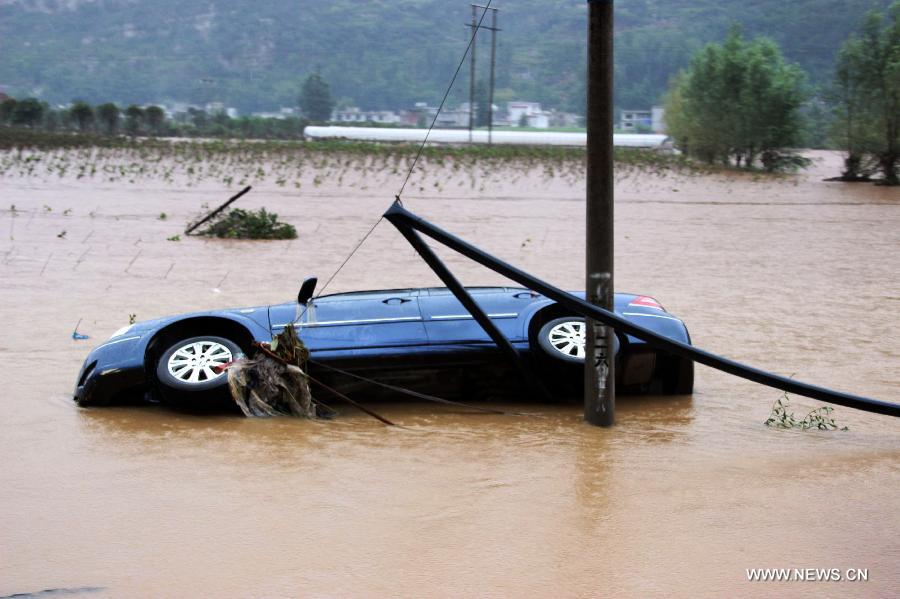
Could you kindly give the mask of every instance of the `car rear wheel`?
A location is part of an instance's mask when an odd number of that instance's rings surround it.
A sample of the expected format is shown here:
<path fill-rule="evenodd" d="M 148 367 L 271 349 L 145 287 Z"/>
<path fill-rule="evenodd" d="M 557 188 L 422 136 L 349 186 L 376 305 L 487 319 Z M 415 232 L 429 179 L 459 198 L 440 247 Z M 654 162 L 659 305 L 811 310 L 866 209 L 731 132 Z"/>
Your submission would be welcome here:
<path fill-rule="evenodd" d="M 579 317 L 563 317 L 550 320 L 541 327 L 538 333 L 537 340 L 540 347 L 548 356 L 561 361 L 573 363 L 583 363 L 585 355 L 586 324 L 584 319 Z"/>
<path fill-rule="evenodd" d="M 156 375 L 163 400 L 171 404 L 195 409 L 224 407 L 228 403 L 229 397 L 227 373 L 217 369 L 245 355 L 235 342 L 222 337 L 207 335 L 201 335 L 177 341 L 168 347 L 162 354 L 157 364 Z"/>
<path fill-rule="evenodd" d="M 584 364 L 587 327 L 584 318 L 576 316 L 570 316 L 553 319 L 547 322 L 540 329 L 537 336 L 538 344 L 546 355 L 561 361 L 578 364 Z M 611 348 L 614 354 L 618 355 L 620 343 L 617 334 L 613 333 Z"/>
<path fill-rule="evenodd" d="M 693 361 L 688 359 L 670 355 L 664 356 L 657 356 L 658 363 L 660 363 L 660 371 L 659 375 L 662 388 L 662 393 L 666 395 L 687 395 L 692 394 L 694 381 L 694 365 Z"/>

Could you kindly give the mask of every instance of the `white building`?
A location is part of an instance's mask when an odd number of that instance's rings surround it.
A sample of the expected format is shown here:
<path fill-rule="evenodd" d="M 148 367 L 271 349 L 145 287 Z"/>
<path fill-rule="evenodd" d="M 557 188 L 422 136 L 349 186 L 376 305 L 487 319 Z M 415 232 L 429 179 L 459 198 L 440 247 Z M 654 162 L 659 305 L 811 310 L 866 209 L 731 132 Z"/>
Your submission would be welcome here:
<path fill-rule="evenodd" d="M 651 121 L 651 128 L 653 132 L 659 134 L 666 133 L 665 112 L 665 108 L 658 106 L 654 106 L 651 110 L 652 116 Z"/>
<path fill-rule="evenodd" d="M 648 110 L 636 110 L 629 109 L 622 110 L 620 118 L 620 127 L 623 131 L 634 132 L 641 128 L 650 128 L 652 124 L 652 112 Z"/>
<path fill-rule="evenodd" d="M 540 103 L 519 101 L 517 102 L 508 102 L 507 106 L 508 124 L 512 126 L 518 126 L 523 123 L 523 117 L 527 127 L 540 128 L 548 128 L 550 124 L 550 113 L 542 110 Z"/>
<path fill-rule="evenodd" d="M 656 106 L 648 110 L 622 110 L 620 120 L 620 129 L 627 132 L 634 132 L 643 129 L 651 131 L 655 133 L 663 133 L 665 130 L 664 116 L 665 112 L 664 108 Z"/>
<path fill-rule="evenodd" d="M 297 109 L 290 107 L 281 107 L 278 111 L 272 112 L 255 112 L 251 114 L 251 116 L 260 118 L 284 120 L 285 119 L 297 116 Z"/>
<path fill-rule="evenodd" d="M 205 107 L 205 112 L 209 115 L 215 115 L 225 113 L 228 117 L 233 119 L 238 117 L 238 112 L 236 108 L 231 107 L 227 107 L 221 102 L 208 102 Z"/>
<path fill-rule="evenodd" d="M 443 110 L 438 114 L 435 122 L 435 126 L 440 127 L 458 128 L 463 127 L 468 128 L 469 124 L 469 118 L 470 112 L 468 103 L 462 103 L 458 109 L 454 110 Z"/>
<path fill-rule="evenodd" d="M 401 117 L 396 113 L 392 111 L 363 111 L 356 107 L 349 107 L 345 109 L 335 111 L 332 115 L 332 121 L 340 123 L 364 123 L 397 124 L 401 122 Z"/>

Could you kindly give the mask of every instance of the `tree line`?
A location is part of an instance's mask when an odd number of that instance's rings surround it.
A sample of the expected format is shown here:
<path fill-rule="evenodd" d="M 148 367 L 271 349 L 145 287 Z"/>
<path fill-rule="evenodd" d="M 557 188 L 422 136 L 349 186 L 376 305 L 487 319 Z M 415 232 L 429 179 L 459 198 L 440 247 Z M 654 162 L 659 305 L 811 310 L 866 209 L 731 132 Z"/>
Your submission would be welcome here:
<path fill-rule="evenodd" d="M 72 131 L 110 135 L 126 134 L 133 136 L 144 135 L 178 137 L 235 137 L 265 139 L 295 139 L 301 137 L 304 127 L 310 122 L 327 122 L 335 105 L 328 84 L 317 72 L 306 78 L 300 89 L 298 104 L 304 117 L 269 118 L 248 116 L 232 118 L 224 111 L 209 112 L 192 106 L 174 118 L 169 118 L 163 108 L 152 104 L 144 107 L 132 104 L 123 109 L 111 101 L 94 106 L 81 100 L 76 100 L 68 108 L 54 109 L 47 103 L 34 98 L 17 99 L 8 97 L 0 101 L 0 125 L 20 126 L 51 131 Z"/>
<path fill-rule="evenodd" d="M 38 87 L 46 100 L 59 104 L 78 97 L 96 104 L 115 97 L 122 107 L 168 97 L 203 106 L 212 97 L 245 113 L 291 105 L 297 96 L 293 81 L 301 67 L 303 77 L 318 65 L 339 101 L 368 110 L 391 109 L 422 101 L 437 104 L 471 32 L 460 25 L 469 19 L 469 4 L 439 0 L 407 0 L 394 2 L 217 0 L 211 12 L 208 3 L 159 0 L 152 2 L 41 2 L 37 11 L 33 2 L 4 2 L 0 22 L 0 78 L 11 94 L 22 98 Z M 767 34 L 777 41 L 788 59 L 801 63 L 814 87 L 829 81 L 835 50 L 849 34 L 859 16 L 872 7 L 885 8 L 891 0 L 761 0 L 751 3 L 734 0 L 626 0 L 616 3 L 616 105 L 623 109 L 642 109 L 659 102 L 670 78 L 706 42 L 723 40 L 731 22 L 740 21 L 747 35 Z M 534 101 L 561 111 L 580 113 L 584 105 L 585 1 L 518 0 L 501 4 L 495 100 L 499 103 L 518 100 Z M 490 32 L 483 30 L 477 44 L 479 77 L 487 77 Z M 468 79 L 463 73 L 447 101 L 456 105 L 468 99 Z"/>
<path fill-rule="evenodd" d="M 175 137 L 232 137 L 256 139 L 298 139 L 309 121 L 298 117 L 276 118 L 252 117 L 248 116 L 233 118 L 223 111 L 210 113 L 202 109 L 192 107 L 170 119 L 163 108 L 155 105 L 146 106 L 130 105 L 123 109 L 111 102 L 93 105 L 83 101 L 74 101 L 68 108 L 55 108 L 35 98 L 16 99 L 7 97 L 0 104 L 0 125 L 24 127 L 49 131 L 68 131 L 86 134 Z"/>
<path fill-rule="evenodd" d="M 793 149 L 803 144 L 811 127 L 821 131 L 821 139 L 847 152 L 842 181 L 870 180 L 878 172 L 882 184 L 897 185 L 900 159 L 900 1 L 896 1 L 884 12 L 870 11 L 859 30 L 851 35 L 838 54 L 833 81 L 826 95 L 829 105 L 812 101 L 805 74 L 798 66 L 786 63 L 777 44 L 764 36 L 746 40 L 739 28 L 734 26 L 722 44 L 710 43 L 695 53 L 688 67 L 672 79 L 666 102 L 668 131 L 682 151 L 704 162 L 774 171 L 795 170 L 809 163 Z M 19 101 L 9 98 L 0 103 L 0 124 L 114 134 L 264 138 L 299 138 L 306 123 L 327 121 L 335 104 L 327 82 L 317 71 L 303 82 L 297 101 L 305 118 L 265 119 L 251 117 L 231 118 L 223 112 L 210 115 L 194 107 L 177 119 L 168 119 L 161 107 L 132 105 L 123 110 L 110 102 L 94 106 L 77 100 L 66 110 L 54 110 L 32 97 Z"/>
<path fill-rule="evenodd" d="M 746 40 L 738 27 L 733 27 L 724 43 L 710 43 L 693 56 L 688 68 L 677 75 L 671 83 L 666 103 L 667 129 L 680 149 L 703 161 L 741 167 L 760 167 L 772 171 L 797 169 L 809 163 L 792 149 L 802 143 L 804 129 L 809 126 L 811 101 L 804 73 L 799 67 L 786 63 L 777 45 L 765 36 Z M 881 175 L 880 183 L 897 186 L 900 166 L 900 1 L 896 1 L 883 13 L 874 10 L 867 14 L 860 29 L 844 43 L 838 55 L 833 82 L 827 92 L 831 115 L 822 115 L 821 106 L 815 126 L 826 128 L 827 139 L 847 154 L 841 180 L 852 181 L 869 180 L 878 171 Z"/>

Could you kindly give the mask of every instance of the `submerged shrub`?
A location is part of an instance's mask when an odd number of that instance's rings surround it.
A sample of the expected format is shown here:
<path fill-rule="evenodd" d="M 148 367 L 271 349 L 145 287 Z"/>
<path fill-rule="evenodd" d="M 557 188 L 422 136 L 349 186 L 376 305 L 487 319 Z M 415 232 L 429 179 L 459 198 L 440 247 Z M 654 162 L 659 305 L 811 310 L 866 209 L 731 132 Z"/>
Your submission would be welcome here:
<path fill-rule="evenodd" d="M 834 409 L 830 406 L 819 407 L 809 412 L 802 420 L 795 417 L 794 413 L 790 409 L 788 393 L 784 392 L 783 397 L 776 400 L 773 406 L 771 414 L 764 424 L 770 427 L 776 428 L 808 430 L 812 429 L 823 430 L 837 430 L 848 431 L 847 427 L 839 428 L 831 414 Z"/>
<path fill-rule="evenodd" d="M 207 227 L 200 232 L 201 235 L 235 239 L 297 239 L 297 233 L 295 227 L 288 223 L 279 222 L 277 214 L 269 212 L 263 207 L 256 211 L 249 211 L 241 209 L 233 209 L 216 217 Z"/>

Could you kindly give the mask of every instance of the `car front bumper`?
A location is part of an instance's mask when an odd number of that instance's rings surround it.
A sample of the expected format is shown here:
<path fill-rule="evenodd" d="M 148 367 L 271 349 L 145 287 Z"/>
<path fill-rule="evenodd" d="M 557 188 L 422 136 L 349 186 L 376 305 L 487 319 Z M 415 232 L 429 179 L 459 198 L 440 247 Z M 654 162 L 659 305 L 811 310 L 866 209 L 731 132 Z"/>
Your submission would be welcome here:
<path fill-rule="evenodd" d="M 144 360 L 146 341 L 142 334 L 132 333 L 119 338 L 114 338 L 92 350 L 86 359 L 79 373 L 73 397 L 77 404 L 81 406 L 107 405 L 126 394 L 131 393 L 136 394 L 147 387 Z"/>

